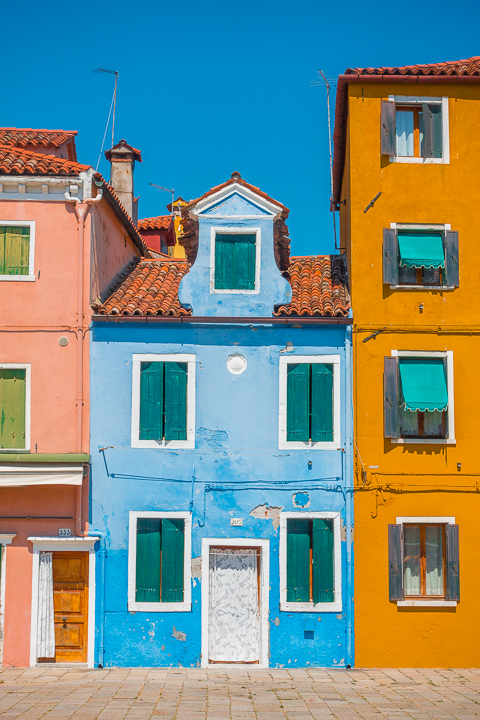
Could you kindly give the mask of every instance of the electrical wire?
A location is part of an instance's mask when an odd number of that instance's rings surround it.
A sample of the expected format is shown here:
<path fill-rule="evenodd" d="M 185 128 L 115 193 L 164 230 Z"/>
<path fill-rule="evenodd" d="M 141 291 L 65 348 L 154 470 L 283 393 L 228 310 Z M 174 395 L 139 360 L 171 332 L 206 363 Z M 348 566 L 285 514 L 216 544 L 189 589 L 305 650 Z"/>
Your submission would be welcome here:
<path fill-rule="evenodd" d="M 101 147 L 96 167 L 96 171 L 98 171 L 98 169 L 103 150 L 107 132 L 110 121 L 110 119 L 112 111 L 114 104 L 116 92 L 116 85 L 112 97 L 112 99 L 109 113 Z"/>

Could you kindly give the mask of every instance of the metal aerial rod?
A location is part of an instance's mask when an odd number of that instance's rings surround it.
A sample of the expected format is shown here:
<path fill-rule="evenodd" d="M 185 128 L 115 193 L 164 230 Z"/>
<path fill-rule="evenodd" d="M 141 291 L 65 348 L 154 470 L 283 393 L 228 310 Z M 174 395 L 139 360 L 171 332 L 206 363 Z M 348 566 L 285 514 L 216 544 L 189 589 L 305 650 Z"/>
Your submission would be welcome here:
<path fill-rule="evenodd" d="M 152 183 L 150 183 L 150 185 L 158 189 L 163 191 L 170 192 L 172 196 L 171 208 L 171 212 L 172 216 L 174 214 L 173 209 L 174 197 L 175 193 L 175 189 L 171 189 Z"/>

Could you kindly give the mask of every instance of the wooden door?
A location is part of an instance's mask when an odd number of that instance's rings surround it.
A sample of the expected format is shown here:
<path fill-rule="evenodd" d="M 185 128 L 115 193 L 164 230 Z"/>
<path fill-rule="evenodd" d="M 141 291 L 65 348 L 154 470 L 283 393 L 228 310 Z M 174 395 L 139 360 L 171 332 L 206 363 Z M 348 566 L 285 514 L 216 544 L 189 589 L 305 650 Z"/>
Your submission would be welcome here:
<path fill-rule="evenodd" d="M 88 552 L 53 552 L 53 582 L 54 604 L 55 640 L 55 662 L 87 662 L 88 610 Z"/>

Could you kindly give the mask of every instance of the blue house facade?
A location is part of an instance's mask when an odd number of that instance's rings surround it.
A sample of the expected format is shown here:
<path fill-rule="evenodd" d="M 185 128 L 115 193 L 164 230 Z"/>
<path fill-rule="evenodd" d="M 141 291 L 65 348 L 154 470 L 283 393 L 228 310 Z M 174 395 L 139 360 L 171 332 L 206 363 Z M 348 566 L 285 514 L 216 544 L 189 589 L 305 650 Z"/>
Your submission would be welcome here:
<path fill-rule="evenodd" d="M 286 208 L 233 173 L 232 178 L 184 208 L 182 241 L 188 257 L 185 261 L 166 258 L 144 259 L 131 266 L 93 320 L 91 347 L 91 426 L 92 472 L 91 524 L 101 535 L 97 572 L 96 663 L 103 666 L 175 666 L 192 667 L 243 663 L 264 667 L 348 666 L 353 664 L 353 626 L 351 317 L 344 259 L 338 255 L 290 258 Z"/>

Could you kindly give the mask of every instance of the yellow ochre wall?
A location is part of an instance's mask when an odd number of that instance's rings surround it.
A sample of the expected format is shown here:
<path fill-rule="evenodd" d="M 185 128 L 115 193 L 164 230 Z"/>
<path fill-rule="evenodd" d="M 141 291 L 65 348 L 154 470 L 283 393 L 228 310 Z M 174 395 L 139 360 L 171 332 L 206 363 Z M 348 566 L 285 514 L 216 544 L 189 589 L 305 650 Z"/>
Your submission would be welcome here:
<path fill-rule="evenodd" d="M 480 594 L 480 339 L 480 304 L 477 298 L 480 282 L 480 245 L 477 219 L 480 203 L 480 84 L 420 84 L 398 82 L 353 84 L 349 88 L 349 109 L 345 171 L 340 214 L 342 247 L 348 250 L 354 324 L 354 405 L 357 452 L 355 485 L 355 605 L 356 665 L 371 667 L 478 667 L 480 663 L 480 624 L 477 619 Z M 393 350 L 453 351 L 455 444 L 394 444 L 383 435 L 383 363 Z M 460 601 L 456 608 L 398 608 L 388 596 L 388 525 L 403 517 L 454 517 L 459 527 L 460 557 Z M 382 281 L 382 229 L 392 222 L 417 223 L 448 223 L 459 232 L 460 287 L 449 291 L 415 290 L 392 290 Z M 390 163 L 388 158 L 380 155 L 380 101 L 391 96 L 449 97 L 450 164 L 418 164 Z M 382 195 L 365 214 L 364 209 L 381 190 Z M 363 340 L 380 328 L 387 329 L 364 344 Z"/>

